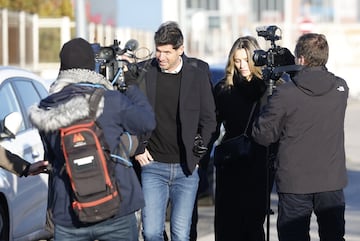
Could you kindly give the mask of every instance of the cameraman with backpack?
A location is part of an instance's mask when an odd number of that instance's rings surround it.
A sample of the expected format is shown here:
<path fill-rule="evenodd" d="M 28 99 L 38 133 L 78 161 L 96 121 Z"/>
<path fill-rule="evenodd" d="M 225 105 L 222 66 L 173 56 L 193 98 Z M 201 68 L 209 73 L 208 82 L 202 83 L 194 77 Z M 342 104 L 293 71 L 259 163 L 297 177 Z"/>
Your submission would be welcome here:
<path fill-rule="evenodd" d="M 130 85 L 124 93 L 115 90 L 109 81 L 102 75 L 95 72 L 95 57 L 91 46 L 85 39 L 75 38 L 64 44 L 60 53 L 60 59 L 61 63 L 59 75 L 50 88 L 50 95 L 41 101 L 39 105 L 31 108 L 30 119 L 39 130 L 43 140 L 46 158 L 51 163 L 51 169 L 49 181 L 49 207 L 54 225 L 54 240 L 115 240 L 138 241 L 137 223 L 135 213 L 144 206 L 144 200 L 139 182 L 130 162 L 126 165 L 122 162 L 113 161 L 115 165 L 112 171 L 110 167 L 108 172 L 114 172 L 120 200 L 120 207 L 115 215 L 104 220 L 85 222 L 74 210 L 74 196 L 78 193 L 74 193 L 72 187 L 65 162 L 62 139 L 60 135 L 61 129 L 88 117 L 91 112 L 90 98 L 95 89 L 105 89 L 97 108 L 96 115 L 96 123 L 102 130 L 105 141 L 111 154 L 116 153 L 121 141 L 121 136 L 125 131 L 133 135 L 141 135 L 151 131 L 155 128 L 155 120 L 153 111 L 146 98 L 136 86 Z M 90 159 L 78 158 L 76 163 L 81 163 Z M 93 185 L 89 183 L 86 187 L 88 189 Z M 79 169 L 84 167 L 79 164 Z"/>

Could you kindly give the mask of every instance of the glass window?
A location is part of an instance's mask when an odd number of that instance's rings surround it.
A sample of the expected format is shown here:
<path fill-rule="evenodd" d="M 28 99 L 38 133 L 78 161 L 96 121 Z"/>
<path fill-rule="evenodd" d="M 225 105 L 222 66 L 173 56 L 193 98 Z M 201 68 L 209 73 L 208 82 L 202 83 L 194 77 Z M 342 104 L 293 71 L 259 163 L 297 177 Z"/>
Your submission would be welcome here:
<path fill-rule="evenodd" d="M 301 14 L 304 16 L 311 16 L 315 21 L 320 22 L 330 22 L 334 20 L 334 10 L 333 6 L 334 6 L 333 0 L 302 0 L 301 3 Z"/>
<path fill-rule="evenodd" d="M 10 82 L 4 82 L 4 83 L 0 88 L 0 100 L 1 98 L 0 105 L 0 120 L 2 120 L 9 114 L 13 112 L 17 112 L 21 113 L 21 109 L 15 94 L 14 90 L 11 85 Z M 19 131 L 25 130 L 25 126 L 24 122 L 23 122 Z"/>
<path fill-rule="evenodd" d="M 48 92 L 44 86 L 40 83 L 36 81 L 33 81 L 33 83 L 35 86 L 41 97 L 41 99 L 45 98 L 48 94 Z"/>
<path fill-rule="evenodd" d="M 31 105 L 37 104 L 40 102 L 41 98 L 38 92 L 33 84 L 31 80 L 19 78 L 15 79 L 13 82 L 17 91 L 20 100 L 23 105 L 26 118 L 28 115 L 28 110 Z"/>
<path fill-rule="evenodd" d="M 186 8 L 191 9 L 197 9 L 214 10 L 218 10 L 219 8 L 219 0 L 187 0 L 186 4 Z"/>
<path fill-rule="evenodd" d="M 283 21 L 284 11 L 284 0 L 271 0 L 267 1 L 259 0 L 254 0 L 256 1 L 252 1 L 252 7 L 254 11 L 253 12 L 255 13 L 253 17 L 255 22 L 256 21 L 265 21 L 269 22 L 276 21 Z"/>

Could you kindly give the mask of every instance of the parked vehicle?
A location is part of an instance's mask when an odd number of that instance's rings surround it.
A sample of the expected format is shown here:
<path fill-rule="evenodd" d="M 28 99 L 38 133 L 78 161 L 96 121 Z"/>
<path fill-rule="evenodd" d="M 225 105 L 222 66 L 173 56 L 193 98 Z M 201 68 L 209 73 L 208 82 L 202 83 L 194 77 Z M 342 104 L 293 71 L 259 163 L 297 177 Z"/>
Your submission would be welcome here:
<path fill-rule="evenodd" d="M 0 126 L 0 144 L 4 147 L 12 152 L 17 154 L 32 163 L 43 159 L 43 146 L 39 135 L 37 129 L 33 128 L 28 118 L 28 108 L 32 105 L 48 95 L 44 82 L 40 77 L 33 73 L 25 70 L 13 67 L 0 67 L 0 120 L 2 124 Z M 47 198 L 47 174 L 19 178 L 15 175 L 5 170 L 0 168 L 0 240 L 37 240 L 50 238 L 51 235 L 45 229 Z M 19 113 L 22 120 L 15 138 L 5 132 L 6 126 L 4 119 L 10 118 L 9 114 L 15 112 Z M 8 119 L 6 122 L 12 121 Z"/>
<path fill-rule="evenodd" d="M 211 79 L 213 86 L 214 87 L 225 75 L 225 65 L 223 64 L 213 64 L 215 65 L 210 65 Z"/>

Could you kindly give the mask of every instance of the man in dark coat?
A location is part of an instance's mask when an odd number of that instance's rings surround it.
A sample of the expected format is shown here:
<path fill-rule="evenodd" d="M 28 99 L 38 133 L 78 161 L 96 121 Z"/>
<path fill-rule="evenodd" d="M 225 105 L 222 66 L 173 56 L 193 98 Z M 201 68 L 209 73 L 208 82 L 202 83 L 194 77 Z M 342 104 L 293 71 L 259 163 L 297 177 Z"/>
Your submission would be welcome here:
<path fill-rule="evenodd" d="M 344 144 L 344 120 L 348 94 L 348 87 L 345 81 L 329 72 L 325 66 L 328 60 L 329 48 L 325 35 L 312 33 L 300 36 L 295 48 L 295 61 L 304 68 L 295 75 L 294 80 L 276 87 L 267 104 L 254 124 L 251 134 L 258 143 L 266 146 L 279 140 L 279 147 L 275 165 L 275 182 L 279 198 L 277 227 L 280 241 L 301 240 L 310 240 L 309 228 L 312 211 L 317 217 L 320 240 L 327 241 L 344 241 L 345 224 L 344 215 L 345 205 L 343 189 L 347 183 Z"/>

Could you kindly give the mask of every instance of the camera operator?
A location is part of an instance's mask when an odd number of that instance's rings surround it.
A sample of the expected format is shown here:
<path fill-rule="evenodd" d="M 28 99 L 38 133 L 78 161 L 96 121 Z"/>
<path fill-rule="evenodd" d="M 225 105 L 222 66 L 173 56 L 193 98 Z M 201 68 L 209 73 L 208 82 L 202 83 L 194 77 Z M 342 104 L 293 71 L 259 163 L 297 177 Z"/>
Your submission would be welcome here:
<path fill-rule="evenodd" d="M 345 81 L 329 72 L 325 66 L 328 60 L 329 48 L 325 35 L 310 33 L 299 37 L 295 49 L 296 63 L 304 68 L 294 75 L 293 80 L 276 87 L 264 108 L 254 123 L 252 131 L 252 135 L 255 141 L 264 146 L 268 146 L 272 143 L 279 141 L 279 148 L 275 163 L 275 174 L 276 186 L 279 198 L 278 205 L 278 216 L 277 225 L 279 241 L 302 240 L 310 240 L 309 234 L 311 214 L 315 213 L 319 227 L 320 240 L 325 241 L 344 241 L 345 225 L 344 215 L 345 205 L 343 189 L 347 183 L 344 144 L 344 119 L 348 95 L 348 88 Z"/>
<path fill-rule="evenodd" d="M 60 128 L 68 126 L 75 122 L 83 119 L 89 115 L 91 106 L 89 99 L 97 87 L 105 90 L 97 109 L 96 116 L 96 122 L 102 130 L 111 154 L 118 152 L 122 134 L 127 132 L 133 135 L 140 135 L 152 131 L 156 125 L 154 113 L 145 96 L 135 85 L 131 85 L 123 92 L 116 90 L 112 84 L 102 75 L 95 71 L 95 56 L 91 44 L 81 38 L 75 38 L 63 44 L 60 54 L 60 70 L 57 78 L 50 88 L 50 95 L 39 103 L 30 109 L 30 121 L 40 130 L 45 150 L 45 155 L 52 166 L 49 182 L 49 202 L 48 206 L 51 210 L 51 214 L 54 224 L 54 240 L 115 240 L 138 241 L 138 227 L 135 213 L 144 206 L 144 200 L 139 181 L 132 167 L 117 161 L 113 171 L 119 188 L 121 199 L 120 209 L 114 216 L 100 222 L 81 222 L 72 207 L 72 193 L 70 180 L 65 169 L 65 160 L 60 141 Z"/>

